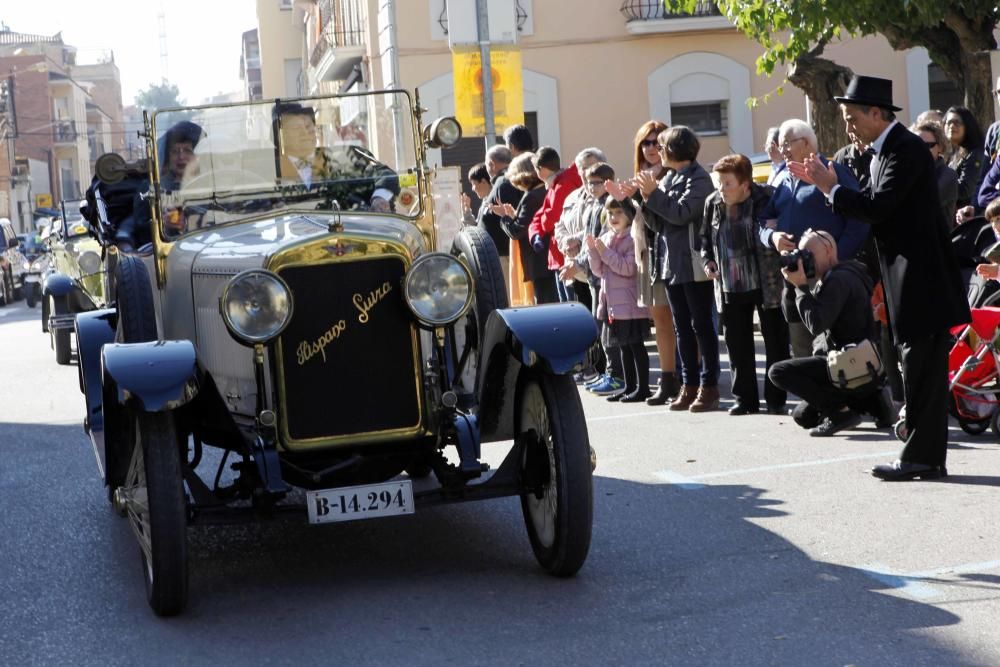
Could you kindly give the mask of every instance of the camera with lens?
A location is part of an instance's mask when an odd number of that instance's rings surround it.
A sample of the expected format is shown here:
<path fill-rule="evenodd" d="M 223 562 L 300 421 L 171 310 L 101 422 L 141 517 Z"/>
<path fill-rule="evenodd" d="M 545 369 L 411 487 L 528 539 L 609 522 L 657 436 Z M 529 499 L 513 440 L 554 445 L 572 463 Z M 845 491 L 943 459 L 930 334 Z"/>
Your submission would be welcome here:
<path fill-rule="evenodd" d="M 814 256 L 812 252 L 806 249 L 796 249 L 788 253 L 780 255 L 779 260 L 780 267 L 783 269 L 795 270 L 800 259 L 807 279 L 813 279 L 815 276 L 815 265 Z"/>

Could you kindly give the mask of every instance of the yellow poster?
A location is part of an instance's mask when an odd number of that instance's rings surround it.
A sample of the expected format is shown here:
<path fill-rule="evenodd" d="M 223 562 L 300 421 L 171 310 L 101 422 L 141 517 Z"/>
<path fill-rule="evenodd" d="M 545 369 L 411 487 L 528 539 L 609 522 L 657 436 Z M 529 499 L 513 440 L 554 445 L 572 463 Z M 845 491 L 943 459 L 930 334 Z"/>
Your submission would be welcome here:
<path fill-rule="evenodd" d="M 499 135 L 507 126 L 523 123 L 523 93 L 520 50 L 493 47 L 490 53 L 495 131 Z M 456 118 L 462 126 L 463 136 L 485 136 L 485 122 L 483 108 L 483 79 L 480 52 L 475 50 L 453 52 L 454 89 Z"/>

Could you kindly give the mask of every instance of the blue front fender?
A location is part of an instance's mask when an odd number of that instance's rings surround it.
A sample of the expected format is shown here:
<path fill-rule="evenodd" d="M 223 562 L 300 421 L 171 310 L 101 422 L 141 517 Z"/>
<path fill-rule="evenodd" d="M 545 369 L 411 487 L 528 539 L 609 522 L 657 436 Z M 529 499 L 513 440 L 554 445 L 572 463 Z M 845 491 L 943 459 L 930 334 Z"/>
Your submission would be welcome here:
<path fill-rule="evenodd" d="M 197 395 L 201 382 L 201 375 L 194 346 L 189 340 L 105 345 L 102 351 L 102 365 L 105 388 L 112 388 L 119 404 L 131 404 L 138 409 L 147 412 L 156 412 L 175 409 L 189 402 Z"/>
<path fill-rule="evenodd" d="M 112 309 L 87 312 L 77 315 L 75 326 L 78 350 L 78 359 L 81 390 L 84 394 L 87 412 L 84 425 L 90 437 L 101 474 L 103 479 L 107 466 L 107 445 L 105 429 L 105 407 L 103 401 L 101 350 L 103 346 L 114 341 L 118 314 Z"/>
<path fill-rule="evenodd" d="M 567 303 L 497 310 L 490 314 L 485 326 L 481 349 L 480 370 L 477 392 L 481 437 L 483 442 L 513 438 L 513 409 L 518 375 L 524 366 L 543 373 L 564 374 L 572 371 L 585 361 L 587 352 L 597 337 L 597 327 L 591 312 L 580 303 Z"/>
<path fill-rule="evenodd" d="M 65 296 L 75 289 L 76 285 L 72 278 L 60 273 L 52 273 L 45 278 L 42 287 L 42 294 L 45 296 Z"/>

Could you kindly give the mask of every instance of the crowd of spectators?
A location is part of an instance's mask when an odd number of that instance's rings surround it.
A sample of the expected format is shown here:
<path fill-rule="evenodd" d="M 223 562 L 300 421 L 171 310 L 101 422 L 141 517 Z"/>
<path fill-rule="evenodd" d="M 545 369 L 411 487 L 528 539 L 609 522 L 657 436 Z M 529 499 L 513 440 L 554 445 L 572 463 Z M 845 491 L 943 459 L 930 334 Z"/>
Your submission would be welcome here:
<path fill-rule="evenodd" d="M 860 192 L 873 201 L 872 178 L 887 178 L 872 161 L 896 121 L 891 103 L 891 81 L 888 87 L 888 100 L 870 102 L 860 93 L 839 101 L 871 109 L 880 134 L 865 137 L 843 106 L 850 142 L 829 159 L 819 152 L 816 134 L 808 123 L 793 118 L 768 131 L 763 150 L 770 162 L 768 176 L 755 179 L 750 157 L 739 154 L 725 155 L 707 167 L 698 162 L 701 143 L 694 129 L 650 120 L 637 129 L 633 146 L 634 164 L 611 166 L 600 148 L 586 148 L 568 165 L 552 147 L 537 148 L 525 126 L 508 127 L 504 137 L 468 175 L 470 185 L 483 202 L 475 212 L 466 198 L 466 222 L 482 226 L 494 240 L 503 262 L 512 305 L 575 300 L 589 305 L 601 329 L 601 353 L 578 379 L 587 389 L 612 401 L 668 406 L 668 410 L 698 412 L 720 409 L 720 333 L 728 350 L 733 417 L 756 413 L 787 414 L 787 391 L 804 399 L 791 415 L 814 436 L 827 436 L 858 425 L 867 412 L 879 427 L 893 426 L 903 394 L 901 380 L 886 384 L 883 376 L 898 377 L 898 339 L 890 336 L 880 268 L 873 229 L 881 221 L 876 213 L 841 196 L 844 205 L 833 205 L 837 188 Z M 982 213 L 1000 190 L 996 124 L 985 135 L 967 108 L 922 113 L 908 129 L 921 141 L 933 164 L 936 209 L 944 235 Z M 882 352 L 883 366 L 859 389 L 824 380 L 829 353 L 855 347 L 869 340 Z M 655 390 L 649 386 L 649 359 L 644 343 L 653 331 L 659 367 Z M 763 339 L 765 370 L 762 397 L 758 388 L 755 329 Z M 806 175 L 805 165 L 829 173 L 831 181 Z"/>

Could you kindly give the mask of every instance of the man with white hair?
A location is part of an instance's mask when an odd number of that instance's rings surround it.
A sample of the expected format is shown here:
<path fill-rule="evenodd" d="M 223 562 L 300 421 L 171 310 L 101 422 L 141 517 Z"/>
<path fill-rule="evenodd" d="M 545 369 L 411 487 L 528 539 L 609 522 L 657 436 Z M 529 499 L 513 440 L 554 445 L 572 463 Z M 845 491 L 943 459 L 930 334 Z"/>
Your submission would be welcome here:
<path fill-rule="evenodd" d="M 759 235 L 764 245 L 773 247 L 781 253 L 794 250 L 806 229 L 829 232 L 837 242 L 838 256 L 841 261 L 854 258 L 863 245 L 869 228 L 858 220 L 841 215 L 830 206 L 824 194 L 815 186 L 795 178 L 786 169 L 775 183 L 775 191 L 763 214 L 764 222 Z M 779 149 L 787 162 L 801 162 L 815 153 L 825 165 L 829 162 L 826 157 L 818 154 L 817 138 L 810 124 L 798 119 L 791 119 L 782 123 L 779 129 Z M 794 304 L 794 289 L 786 283 L 784 293 L 786 304 L 785 312 L 790 315 L 789 331 L 794 358 L 811 356 L 814 337 L 796 315 Z M 858 188 L 856 179 L 847 167 L 833 163 L 841 182 Z"/>
<path fill-rule="evenodd" d="M 510 286 L 509 275 L 509 262 L 510 240 L 502 228 L 500 217 L 491 210 L 493 205 L 510 204 L 513 208 L 517 207 L 524 193 L 507 180 L 505 173 L 513 158 L 510 150 L 505 145 L 494 145 L 486 152 L 485 165 L 491 180 L 491 190 L 483 200 L 477 215 L 477 223 L 492 239 L 497 249 L 506 286 Z"/>

